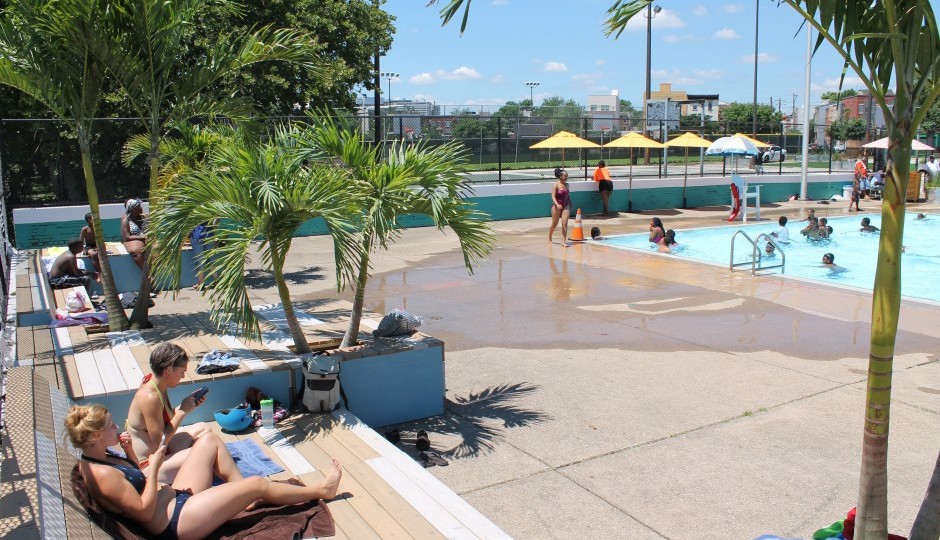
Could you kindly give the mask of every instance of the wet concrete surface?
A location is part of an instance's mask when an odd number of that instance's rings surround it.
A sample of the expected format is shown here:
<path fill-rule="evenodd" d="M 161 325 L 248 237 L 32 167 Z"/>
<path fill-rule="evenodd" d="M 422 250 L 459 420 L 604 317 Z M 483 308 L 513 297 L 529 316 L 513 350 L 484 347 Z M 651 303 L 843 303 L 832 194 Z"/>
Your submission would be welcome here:
<path fill-rule="evenodd" d="M 804 538 L 843 516 L 856 503 L 871 317 L 871 294 L 770 275 L 757 276 L 670 258 L 622 251 L 591 244 L 568 247 L 547 243 L 548 218 L 493 223 L 500 239 L 492 255 L 469 275 L 452 236 L 428 229 L 410 230 L 389 252 L 375 256 L 365 309 L 382 313 L 401 306 L 424 318 L 423 331 L 446 342 L 447 414 L 402 425 L 402 450 L 417 454 L 409 439 L 418 428 L 429 431 L 432 445 L 452 462 L 431 471 L 515 538 L 753 538 L 765 533 Z M 907 534 L 927 486 L 940 442 L 940 305 L 904 301 L 897 341 L 892 411 L 889 506 L 891 531 Z M 292 296 L 301 302 L 353 295 L 335 292 L 331 247 L 325 238 L 297 238 L 286 262 Z M 585 216 L 585 230 L 598 223 L 606 234 L 646 231 L 650 214 L 623 214 L 601 220 Z M 675 212 L 669 219 L 677 228 L 720 224 L 727 210 Z M 155 312 L 206 308 L 190 291 L 183 291 L 176 303 L 159 302 Z M 761 211 L 770 228 L 778 215 L 803 216 L 803 203 L 783 203 Z M 257 271 L 251 299 L 259 303 L 277 302 L 273 285 Z"/>

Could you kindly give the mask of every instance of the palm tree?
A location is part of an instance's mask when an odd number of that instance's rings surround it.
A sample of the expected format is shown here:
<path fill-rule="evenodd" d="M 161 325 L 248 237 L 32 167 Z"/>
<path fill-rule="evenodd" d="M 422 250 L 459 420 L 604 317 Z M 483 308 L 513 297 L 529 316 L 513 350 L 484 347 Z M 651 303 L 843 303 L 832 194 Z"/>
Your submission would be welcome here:
<path fill-rule="evenodd" d="M 212 3 L 222 2 L 235 11 L 236 4 L 228 0 L 124 0 L 113 4 L 110 33 L 113 43 L 108 47 L 99 49 L 101 60 L 126 94 L 130 105 L 141 119 L 150 144 L 148 156 L 150 169 L 151 213 L 160 213 L 162 201 L 152 195 L 158 189 L 160 142 L 171 124 L 198 116 L 244 118 L 252 113 L 252 106 L 243 100 L 234 98 L 223 100 L 203 98 L 203 92 L 226 76 L 251 64 L 270 61 L 296 62 L 312 69 L 316 55 L 316 45 L 309 36 L 294 30 L 276 30 L 266 26 L 251 33 L 219 36 L 215 44 L 194 62 L 185 52 L 185 41 L 191 30 L 191 22 Z M 131 316 L 132 328 L 147 325 L 149 302 L 138 302 Z M 139 294 L 145 298 L 150 291 L 150 271 L 145 262 Z"/>
<path fill-rule="evenodd" d="M 300 133 L 295 129 L 277 128 L 271 137 L 263 142 L 241 133 L 225 138 L 210 149 L 203 163 L 180 173 L 173 181 L 155 192 L 157 199 L 168 202 L 152 218 L 153 266 L 158 280 L 179 288 L 181 261 L 180 248 L 196 225 L 220 218 L 222 223 L 214 232 L 211 244 L 200 261 L 206 275 L 212 275 L 212 288 L 208 294 L 213 324 L 252 337 L 260 337 L 260 329 L 246 290 L 245 266 L 254 241 L 260 240 L 261 261 L 272 272 L 297 354 L 311 353 L 296 317 L 283 273 L 284 263 L 295 232 L 304 223 L 315 218 L 323 219 L 333 239 L 338 288 L 351 277 L 355 248 L 355 231 L 347 217 L 353 212 L 344 176 L 335 166 L 306 167 L 296 144 Z"/>
<path fill-rule="evenodd" d="M 81 0 L 13 0 L 8 2 L 0 20 L 0 82 L 24 92 L 43 104 L 56 116 L 71 125 L 76 136 L 81 155 L 87 197 L 92 215 L 97 245 L 105 246 L 96 185 L 90 157 L 94 118 L 106 81 L 103 71 L 91 51 L 102 47 L 103 22 L 108 2 Z M 99 259 L 103 292 L 111 331 L 122 331 L 128 328 L 127 317 L 118 299 L 108 256 L 103 249 Z"/>
<path fill-rule="evenodd" d="M 887 538 L 887 471 L 888 435 L 892 370 L 900 307 L 901 253 L 912 140 L 931 107 L 940 97 L 940 70 L 940 34 L 930 0 L 778 0 L 794 9 L 819 32 L 816 48 L 828 43 L 843 57 L 845 68 L 855 72 L 882 111 L 890 138 L 889 150 L 893 163 L 882 207 L 882 226 L 873 294 L 870 350 L 856 536 L 860 540 Z M 647 8 L 654 0 L 616 0 L 608 11 L 607 34 L 619 36 L 630 19 Z M 464 6 L 461 33 L 466 29 L 471 0 L 449 0 L 441 12 L 445 25 Z M 885 100 L 890 90 L 894 90 L 894 101 L 891 105 Z"/>
<path fill-rule="evenodd" d="M 331 117 L 321 113 L 310 116 L 314 127 L 302 133 L 298 144 L 314 163 L 340 164 L 352 197 L 361 205 L 354 219 L 359 229 L 358 261 L 354 283 L 355 295 L 350 322 L 341 346 L 347 347 L 357 342 L 366 286 L 369 276 L 371 256 L 380 249 L 385 251 L 403 232 L 398 220 L 408 215 L 427 215 L 441 231 L 447 226 L 457 234 L 467 270 L 472 273 L 474 264 L 488 255 L 494 242 L 494 236 L 486 220 L 487 216 L 465 199 L 471 192 L 461 173 L 461 164 L 465 157 L 465 151 L 461 145 L 453 143 L 435 147 L 422 143 L 406 145 L 398 142 L 391 146 L 384 160 L 380 159 L 379 149 L 369 146 L 359 132 L 340 128 Z"/>

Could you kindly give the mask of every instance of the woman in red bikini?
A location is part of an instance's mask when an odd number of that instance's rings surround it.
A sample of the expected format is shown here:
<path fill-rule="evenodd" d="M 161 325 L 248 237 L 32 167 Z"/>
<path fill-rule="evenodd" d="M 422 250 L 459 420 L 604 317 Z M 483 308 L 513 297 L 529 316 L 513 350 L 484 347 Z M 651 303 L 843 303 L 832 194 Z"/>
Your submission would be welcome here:
<path fill-rule="evenodd" d="M 166 390 L 176 387 L 185 375 L 188 358 L 184 350 L 173 343 L 162 343 L 153 350 L 150 357 L 150 365 L 153 375 L 147 375 L 131 402 L 126 423 L 126 429 L 130 435 L 136 455 L 141 458 L 142 469 L 147 467 L 149 457 L 162 443 L 167 445 L 166 458 L 162 464 L 160 481 L 171 481 L 182 464 L 188 450 L 200 436 L 209 431 L 205 424 L 199 423 L 181 427 L 185 416 L 204 401 L 204 397 L 196 399 L 191 395 L 183 399 L 179 406 L 173 409 Z"/>

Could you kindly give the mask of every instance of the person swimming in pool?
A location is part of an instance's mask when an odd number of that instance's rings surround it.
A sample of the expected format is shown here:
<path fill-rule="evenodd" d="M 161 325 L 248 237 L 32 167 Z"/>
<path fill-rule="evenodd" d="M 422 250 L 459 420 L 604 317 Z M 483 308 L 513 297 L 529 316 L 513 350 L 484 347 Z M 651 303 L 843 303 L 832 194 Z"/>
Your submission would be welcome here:
<path fill-rule="evenodd" d="M 675 239 L 676 234 L 674 230 L 670 229 L 666 231 L 664 236 L 658 244 L 657 252 L 666 253 L 671 253 L 674 248 L 678 246 L 678 244 Z"/>
<path fill-rule="evenodd" d="M 861 228 L 858 230 L 861 232 L 877 232 L 881 229 L 870 224 L 870 220 L 867 216 L 861 220 Z"/>
<path fill-rule="evenodd" d="M 822 266 L 828 268 L 831 273 L 841 273 L 847 271 L 847 268 L 834 264 L 834 254 L 830 253 L 825 253 L 822 257 Z"/>

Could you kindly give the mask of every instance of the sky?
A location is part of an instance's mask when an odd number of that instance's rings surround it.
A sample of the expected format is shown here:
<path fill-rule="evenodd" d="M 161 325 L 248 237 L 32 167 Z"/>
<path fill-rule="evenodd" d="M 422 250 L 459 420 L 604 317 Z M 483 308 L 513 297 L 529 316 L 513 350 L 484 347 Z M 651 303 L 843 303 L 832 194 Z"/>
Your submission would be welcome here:
<path fill-rule="evenodd" d="M 511 100 L 517 102 L 530 96 L 526 82 L 539 82 L 533 91 L 536 104 L 553 95 L 586 104 L 588 95 L 618 93 L 640 109 L 646 82 L 646 18 L 637 15 L 618 39 L 605 37 L 602 23 L 613 0 L 476 0 L 472 5 L 468 28 L 462 37 L 458 29 L 462 11 L 447 27 L 441 27 L 438 11 L 445 0 L 426 8 L 427 0 L 388 0 L 383 9 L 395 16 L 396 31 L 391 49 L 381 60 L 381 71 L 401 74 L 391 80 L 391 99 L 429 100 L 440 105 L 486 106 L 489 111 Z M 661 83 L 672 83 L 672 89 L 695 94 L 719 94 L 720 101 L 752 103 L 754 74 L 755 2 L 759 2 L 757 102 L 780 104 L 785 113 L 796 107 L 804 105 L 806 37 L 801 18 L 794 10 L 773 0 L 666 0 L 658 3 L 663 9 L 652 21 L 651 87 L 654 92 Z M 837 90 L 843 63 L 829 45 L 823 45 L 812 60 L 810 105 L 821 103 L 821 92 Z M 859 79 L 850 71 L 842 88 L 862 89 Z M 389 79 L 382 79 L 382 90 L 389 93 Z"/>

